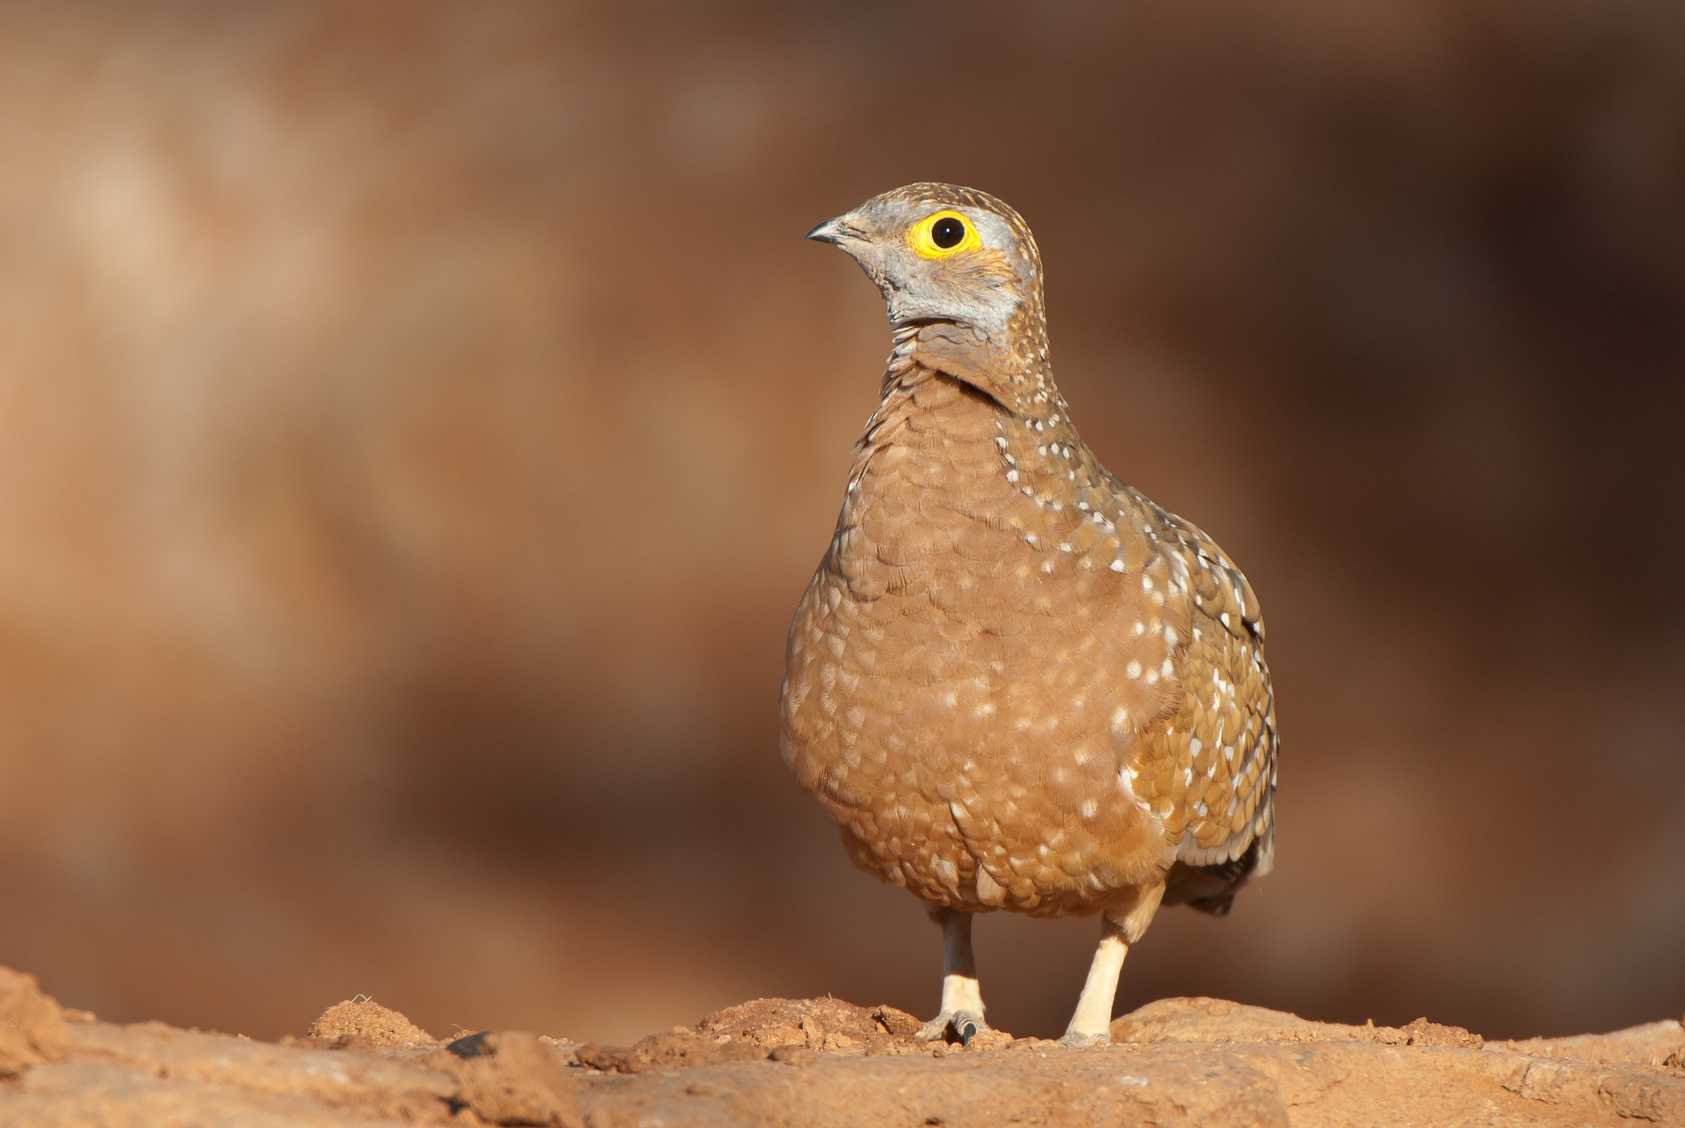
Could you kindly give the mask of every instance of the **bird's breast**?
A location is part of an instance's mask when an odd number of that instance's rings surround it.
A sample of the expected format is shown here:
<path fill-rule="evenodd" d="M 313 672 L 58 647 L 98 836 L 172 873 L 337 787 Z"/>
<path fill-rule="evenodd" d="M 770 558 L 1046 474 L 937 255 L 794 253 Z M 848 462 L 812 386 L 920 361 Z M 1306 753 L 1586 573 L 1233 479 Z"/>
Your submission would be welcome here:
<path fill-rule="evenodd" d="M 822 796 L 843 825 L 861 865 L 894 868 L 890 881 L 933 881 L 941 887 L 1037 899 L 1065 887 L 1116 884 L 1144 859 L 1161 860 L 1151 818 L 1133 799 L 1127 781 L 1141 731 L 1172 708 L 1178 694 L 1168 659 L 1177 642 L 1174 610 L 1159 599 L 1125 517 L 1097 521 L 1104 499 L 1078 509 L 1070 489 L 1056 507 L 1046 501 L 1052 473 L 1034 476 L 1034 456 L 1009 458 L 999 411 L 981 398 L 938 384 L 904 416 L 878 428 L 877 444 L 861 450 L 832 545 L 792 623 L 783 714 L 785 752 L 804 786 Z M 967 864 L 984 868 L 985 879 L 965 875 Z"/>

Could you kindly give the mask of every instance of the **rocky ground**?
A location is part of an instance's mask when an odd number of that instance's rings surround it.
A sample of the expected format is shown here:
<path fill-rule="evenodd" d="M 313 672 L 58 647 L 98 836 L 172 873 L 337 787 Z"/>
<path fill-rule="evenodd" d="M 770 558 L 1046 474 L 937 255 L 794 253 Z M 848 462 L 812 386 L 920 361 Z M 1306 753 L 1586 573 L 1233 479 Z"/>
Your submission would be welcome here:
<path fill-rule="evenodd" d="M 7 1126 L 350 1125 L 378 1123 L 621 1126 L 648 1125 L 1174 1125 L 1611 1125 L 1626 1122 L 1685 1125 L 1685 1029 L 1670 1019 L 1604 1035 L 1500 1043 L 1422 1019 L 1402 1028 L 1333 1025 L 1212 999 L 1163 999 L 1113 1022 L 1113 1045 L 1080 1050 L 994 1032 L 966 1047 L 918 1042 L 915 1017 L 889 1007 L 866 1008 L 832 999 L 759 999 L 627 1046 L 570 1043 L 519 1031 L 482 1032 L 442 1043 L 387 1007 L 359 998 L 330 1007 L 304 1035 L 274 1044 L 152 1023 L 118 1026 L 60 1006 L 30 976 L 0 968 L 0 1123 Z"/>

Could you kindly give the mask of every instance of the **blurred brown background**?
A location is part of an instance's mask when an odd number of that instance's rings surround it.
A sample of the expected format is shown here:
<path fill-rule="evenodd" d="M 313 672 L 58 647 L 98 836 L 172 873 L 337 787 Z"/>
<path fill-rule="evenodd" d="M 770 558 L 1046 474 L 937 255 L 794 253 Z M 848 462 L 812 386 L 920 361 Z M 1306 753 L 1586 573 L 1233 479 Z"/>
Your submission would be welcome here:
<path fill-rule="evenodd" d="M 1277 871 L 1220 920 L 1167 911 L 1125 968 L 1120 1010 L 1166 994 L 1216 994 L 1325 1019 L 1458 1022 L 1494 1036 L 1607 1029 L 1685 1010 L 1685 390 L 1685 9 L 1673 0 L 1140 1 L 1122 4 L 9 4 L 0 9 L 0 962 L 33 971 L 69 1005 L 273 1037 L 364 991 L 438 1032 L 494 1026 L 621 1040 L 754 996 L 824 994 L 933 1010 L 940 944 L 914 899 L 851 870 L 821 809 L 799 794 L 777 757 L 775 712 L 787 616 L 825 545 L 889 341 L 878 296 L 843 255 L 799 240 L 809 226 L 903 181 L 944 178 L 994 190 L 1026 214 L 1044 249 L 1059 375 L 1086 436 L 1112 469 L 1212 532 L 1246 569 L 1266 606 L 1283 733 Z M 1020 1035 L 1060 1030 L 1082 979 L 1097 926 L 990 916 L 978 928 L 990 1017 Z"/>

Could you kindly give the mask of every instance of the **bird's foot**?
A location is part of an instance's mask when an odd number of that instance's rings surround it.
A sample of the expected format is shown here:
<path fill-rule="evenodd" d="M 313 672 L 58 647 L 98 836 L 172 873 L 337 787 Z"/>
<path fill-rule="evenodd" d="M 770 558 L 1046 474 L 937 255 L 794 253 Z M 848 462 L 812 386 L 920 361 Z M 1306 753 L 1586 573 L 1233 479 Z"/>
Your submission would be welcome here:
<path fill-rule="evenodd" d="M 943 1012 L 925 1024 L 916 1035 L 919 1039 L 929 1041 L 944 1039 L 950 1028 L 963 1044 L 968 1046 L 977 1035 L 990 1030 L 980 1013 L 963 1009 Z"/>
<path fill-rule="evenodd" d="M 1060 1040 L 1061 1045 L 1076 1048 L 1110 1044 L 1109 1031 L 1087 1032 L 1067 1031 Z"/>

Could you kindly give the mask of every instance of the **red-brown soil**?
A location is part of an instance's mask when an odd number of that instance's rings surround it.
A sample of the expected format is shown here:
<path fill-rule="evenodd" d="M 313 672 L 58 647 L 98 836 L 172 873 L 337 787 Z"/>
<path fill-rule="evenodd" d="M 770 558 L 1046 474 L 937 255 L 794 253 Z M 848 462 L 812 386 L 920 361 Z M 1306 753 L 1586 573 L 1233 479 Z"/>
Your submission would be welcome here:
<path fill-rule="evenodd" d="M 671 1124 L 842 1125 L 1089 1124 L 1331 1125 L 1512 1124 L 1544 1125 L 1685 1124 L 1685 1028 L 1669 1019 L 1605 1035 L 1500 1043 L 1422 1019 L 1401 1028 L 1328 1024 L 1212 999 L 1164 999 L 1113 1021 L 1113 1045 L 1076 1050 L 1046 1040 L 993 1033 L 967 1047 L 919 1042 L 914 1017 L 890 1007 L 867 1008 L 832 999 L 759 999 L 623 1047 L 570 1043 L 519 1031 L 483 1032 L 443 1044 L 394 1011 L 362 998 L 331 1006 L 304 1036 L 272 1043 L 151 1023 L 117 1026 L 60 1006 L 27 975 L 0 968 L 0 1123 L 16 1128 L 74 1125 L 347 1125 L 377 1123 L 609 1126 Z"/>

